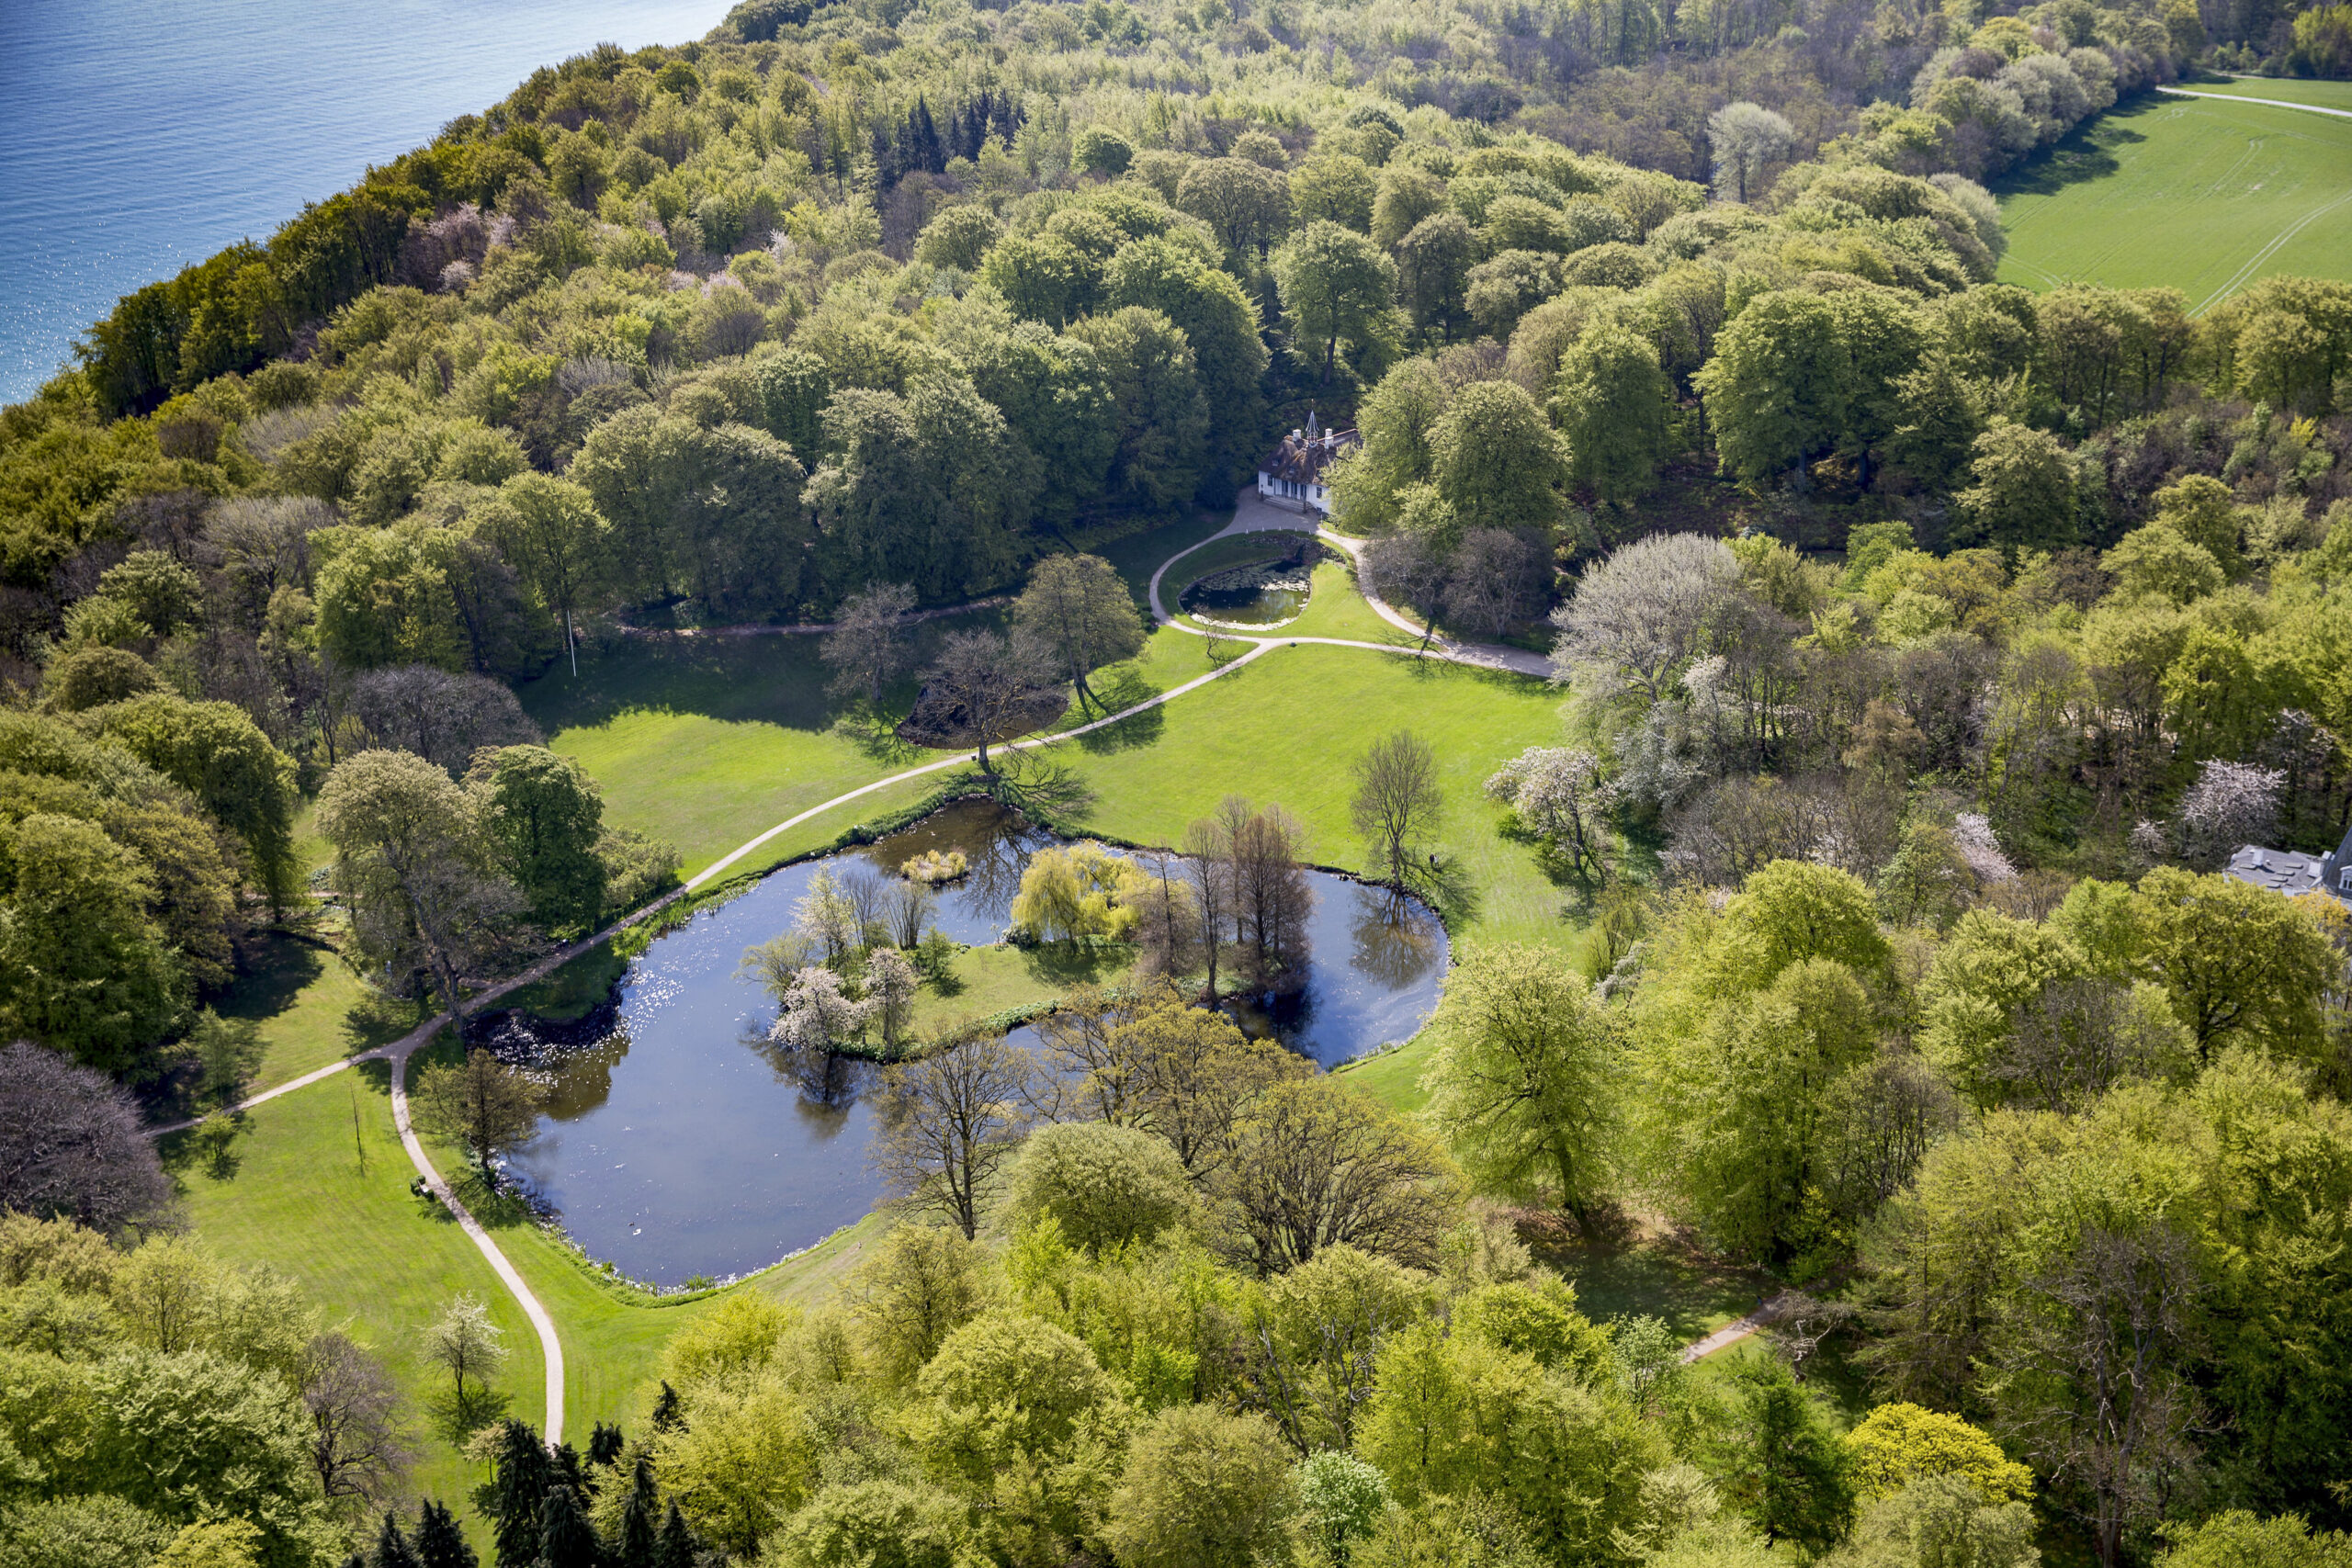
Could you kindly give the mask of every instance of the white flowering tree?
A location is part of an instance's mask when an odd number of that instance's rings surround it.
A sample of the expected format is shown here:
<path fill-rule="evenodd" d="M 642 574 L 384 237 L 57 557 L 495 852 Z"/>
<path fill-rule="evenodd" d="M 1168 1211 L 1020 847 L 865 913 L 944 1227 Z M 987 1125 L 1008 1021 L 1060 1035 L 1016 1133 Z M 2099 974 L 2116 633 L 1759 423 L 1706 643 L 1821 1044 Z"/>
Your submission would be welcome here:
<path fill-rule="evenodd" d="M 910 1016 L 919 982 L 916 969 L 900 951 L 882 946 L 870 953 L 863 973 L 865 997 L 862 1004 L 870 1019 L 880 1028 L 886 1055 L 895 1055 L 900 1034 Z"/>
<path fill-rule="evenodd" d="M 2208 760 L 2181 800 L 2180 816 L 2182 852 L 2190 864 L 2203 870 L 2216 869 L 2242 846 L 2267 844 L 2275 834 L 2280 795 L 2286 781 L 2285 772 L 2244 762 Z"/>
<path fill-rule="evenodd" d="M 834 1053 L 862 1039 L 872 1013 L 867 1002 L 851 998 L 843 991 L 840 976 L 828 968 L 813 965 L 801 969 L 783 998 L 780 1013 L 769 1033 L 775 1043 L 798 1051 Z"/>
<path fill-rule="evenodd" d="M 1527 750 L 1487 780 L 1484 788 L 1490 797 L 1511 805 L 1523 827 L 1567 859 L 1572 873 L 1588 880 L 1603 873 L 1601 819 L 1613 798 L 1613 790 L 1600 776 L 1599 761 L 1592 752 L 1579 749 L 1538 747 Z"/>

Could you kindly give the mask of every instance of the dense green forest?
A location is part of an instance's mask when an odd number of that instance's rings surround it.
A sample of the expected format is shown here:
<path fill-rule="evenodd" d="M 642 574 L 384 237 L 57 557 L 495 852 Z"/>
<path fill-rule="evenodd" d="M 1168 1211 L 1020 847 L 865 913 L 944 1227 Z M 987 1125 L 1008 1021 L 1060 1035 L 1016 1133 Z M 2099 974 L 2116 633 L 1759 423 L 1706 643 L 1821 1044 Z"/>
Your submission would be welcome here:
<path fill-rule="evenodd" d="M 2352 287 L 2270 276 L 2195 316 L 2177 289 L 2005 288 L 1993 178 L 2198 62 L 2333 70 L 2344 6 L 1695 1 L 1107 0 L 1006 6 L 750 0 L 702 43 L 571 59 L 283 227 L 127 297 L 40 395 L 0 414 L 0 1568 L 471 1568 L 464 1519 L 503 1568 L 1551 1563 L 1581 1568 L 2011 1568 L 2082 1560 L 2294 1568 L 2350 1558 L 2352 922 L 2324 892 L 2292 900 L 2217 873 L 2242 844 L 2325 852 L 2352 818 Z M 1018 705 L 1023 637 L 1063 628 L 1027 682 L 1072 688 L 1144 646 L 1145 623 L 1098 551 L 1232 499 L 1272 443 L 1309 418 L 1362 434 L 1332 480 L 1365 588 L 1453 633 L 1550 651 L 1564 723 L 1486 784 L 1581 929 L 1557 948 L 1464 941 L 1407 1114 L 1159 987 L 1069 998 L 1043 1065 L 958 1034 L 888 1069 L 903 1221 L 806 1311 L 742 1291 L 681 1322 L 628 1426 L 552 1451 L 482 1394 L 508 1351 L 463 1299 L 428 1334 L 481 1488 L 416 1506 L 402 1392 L 294 1285 L 189 1245 L 137 1120 L 238 1081 L 220 1001 L 264 929 L 322 929 L 384 995 L 447 1005 L 676 884 L 677 851 L 606 821 L 599 784 L 525 716 L 520 681 L 594 681 L 618 628 L 833 623 L 838 706 L 879 708 L 900 615 L 1018 592 L 1015 637 L 967 633 L 929 673 Z M 1690 1364 L 1662 1317 L 1583 1303 L 1567 1276 L 1650 1224 L 1790 1294 L 1759 1354 Z M 842 1017 L 917 970 L 854 921 L 786 980 Z M 1109 872 L 1093 913 L 1182 980 L 1189 893 Z M 478 1052 L 472 1114 L 528 1129 L 534 1102 Z"/>

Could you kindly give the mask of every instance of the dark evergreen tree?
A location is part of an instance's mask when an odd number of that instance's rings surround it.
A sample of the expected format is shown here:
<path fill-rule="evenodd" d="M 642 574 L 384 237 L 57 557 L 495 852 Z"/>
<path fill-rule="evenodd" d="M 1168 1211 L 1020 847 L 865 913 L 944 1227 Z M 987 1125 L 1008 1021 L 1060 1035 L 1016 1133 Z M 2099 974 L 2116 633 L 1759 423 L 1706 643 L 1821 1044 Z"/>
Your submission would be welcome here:
<path fill-rule="evenodd" d="M 1754 1363 L 1738 1374 L 1746 1406 L 1734 1442 L 1728 1491 L 1769 1542 L 1791 1541 L 1809 1556 L 1824 1552 L 1842 1540 L 1852 1524 L 1856 1500 L 1846 1449 L 1783 1361 L 1776 1359 Z"/>
<path fill-rule="evenodd" d="M 567 1486 L 582 1495 L 587 1495 L 594 1489 L 587 1485 L 581 1454 L 569 1444 L 560 1444 L 553 1450 L 549 1469 L 549 1484 Z"/>
<path fill-rule="evenodd" d="M 549 1487 L 542 1508 L 540 1562 L 543 1568 L 599 1568 L 602 1551 L 581 1502 L 580 1494 L 570 1485 L 556 1484 Z"/>
<path fill-rule="evenodd" d="M 614 1465 L 621 1456 L 624 1446 L 623 1435 L 618 1426 L 599 1422 L 594 1427 L 588 1448 L 587 1458 L 590 1465 L 599 1467 Z"/>
<path fill-rule="evenodd" d="M 418 1555 L 402 1531 L 394 1514 L 387 1510 L 383 1517 L 377 1542 L 369 1562 L 369 1568 L 422 1568 Z"/>
<path fill-rule="evenodd" d="M 629 1495 L 624 1508 L 619 1537 L 614 1556 L 616 1568 L 659 1568 L 662 1559 L 658 1520 L 659 1506 L 650 1458 L 640 1454 L 634 1468 Z"/>
<path fill-rule="evenodd" d="M 429 1497 L 424 1502 L 413 1543 L 419 1568 L 478 1568 L 478 1558 L 450 1510 Z"/>
<path fill-rule="evenodd" d="M 651 1425 L 657 1434 L 686 1430 L 686 1424 L 683 1415 L 679 1395 L 666 1380 L 662 1382 L 661 1392 L 651 1416 Z"/>
<path fill-rule="evenodd" d="M 698 1545 L 674 1501 L 668 1506 L 653 1568 L 695 1568 L 699 1557 Z"/>
<path fill-rule="evenodd" d="M 496 1568 L 531 1568 L 540 1555 L 541 1514 L 548 1489 L 550 1463 L 535 1430 L 517 1419 L 505 1421 L 495 1472 L 493 1501 Z"/>

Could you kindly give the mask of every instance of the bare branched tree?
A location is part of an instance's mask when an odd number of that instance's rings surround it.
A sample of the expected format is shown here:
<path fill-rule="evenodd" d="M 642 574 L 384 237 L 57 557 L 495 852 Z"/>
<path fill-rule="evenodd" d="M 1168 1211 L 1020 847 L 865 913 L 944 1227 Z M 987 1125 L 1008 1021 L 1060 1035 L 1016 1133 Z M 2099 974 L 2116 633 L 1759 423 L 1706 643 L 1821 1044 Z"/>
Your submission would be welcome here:
<path fill-rule="evenodd" d="M 1011 739 L 1036 691 L 1054 678 L 1048 653 L 1031 633 L 1018 628 L 1009 636 L 978 629 L 950 634 L 924 678 L 928 687 L 945 707 L 960 716 L 978 749 L 977 762 L 983 772 L 990 772 L 989 743 Z"/>
<path fill-rule="evenodd" d="M 1960 1124 L 1960 1106 L 1945 1080 L 1914 1051 L 1890 1048 L 1843 1076 L 1826 1095 L 1820 1122 L 1822 1190 L 1834 1213 L 1856 1219 L 1868 1218 L 1907 1186 L 1931 1145 Z"/>
<path fill-rule="evenodd" d="M 2069 1116 L 2088 1108 L 2126 1077 L 2158 1077 L 2191 1068 L 2194 1051 L 2185 1031 L 2154 987 L 2141 990 L 2096 977 L 2054 982 L 2015 1010 L 2010 1033 L 1986 1068 L 1990 1077 L 2009 1084 L 2016 1103 Z"/>
<path fill-rule="evenodd" d="M 1261 991 L 1288 989 L 1304 981 L 1309 942 L 1307 924 L 1315 898 L 1301 864 L 1307 837 L 1304 825 L 1276 804 L 1244 816 L 1234 812 L 1237 805 L 1246 812 L 1247 803 L 1229 795 L 1220 809 L 1231 846 L 1232 893 L 1239 967 L 1245 983 Z"/>
<path fill-rule="evenodd" d="M 1534 538 L 1511 530 L 1477 527 L 1465 533 L 1454 554 L 1442 596 L 1448 624 L 1468 633 L 1489 637 L 1542 613 L 1552 578 L 1550 551 Z"/>
<path fill-rule="evenodd" d="M 543 738 L 506 685 L 484 675 L 451 673 L 430 666 L 412 665 L 366 671 L 353 682 L 352 708 L 360 722 L 379 744 L 420 755 L 456 777 L 465 773 L 474 751 L 482 747 L 538 743 Z"/>
<path fill-rule="evenodd" d="M 925 927 L 934 921 L 939 899 L 933 888 L 902 876 L 889 883 L 881 900 L 883 922 L 894 944 L 903 950 L 912 951 L 922 940 Z"/>
<path fill-rule="evenodd" d="M 919 1060 L 894 1066 L 883 1074 L 878 1129 L 867 1158 L 899 1195 L 902 1208 L 941 1215 L 968 1238 L 975 1237 L 989 1195 L 1006 1163 L 1015 1155 L 1028 1118 L 1023 1094 L 1032 1071 L 1027 1055 L 997 1034 L 970 1034 Z"/>
<path fill-rule="evenodd" d="M 1817 1298 L 1803 1292 L 1791 1292 L 1779 1299 L 1764 1331 L 1769 1343 L 1788 1363 L 1797 1381 L 1804 1381 L 1805 1365 L 1828 1337 L 1855 1320 L 1859 1313 L 1849 1303 Z"/>
<path fill-rule="evenodd" d="M 1136 1038 L 1126 1027 L 1151 1007 L 1180 1002 L 1164 984 L 1135 990 L 1108 991 L 1083 984 L 1064 996 L 1061 1005 L 1035 1023 L 1043 1046 L 1026 1097 L 1042 1121 L 1097 1121 L 1115 1125 L 1136 1125 L 1147 1116 L 1145 1065 Z"/>
<path fill-rule="evenodd" d="M 2098 1560 L 2109 1568 L 2120 1561 L 2126 1531 L 2157 1516 L 2166 1492 L 2197 1461 L 2189 1435 L 2198 1419 L 2196 1394 L 2180 1370 L 2189 1352 L 2199 1271 L 2191 1242 L 2166 1225 L 2136 1232 L 2086 1227 L 2074 1247 L 2033 1280 L 2008 1329 L 1994 1345 L 1993 1379 L 2000 1427 L 2023 1457 L 2056 1482 L 2091 1528 Z"/>
<path fill-rule="evenodd" d="M 1149 874 L 1150 883 L 1139 904 L 1140 917 L 1136 933 L 1143 973 L 1170 976 L 1189 973 L 1198 961 L 1203 943 L 1200 910 L 1196 897 L 1177 856 L 1147 851 L 1136 857 Z"/>
<path fill-rule="evenodd" d="M 1227 932 L 1235 921 L 1236 897 L 1230 812 L 1189 823 L 1184 835 L 1185 870 L 1190 880 L 1202 932 L 1202 954 L 1206 972 L 1205 994 L 1213 1001 L 1219 994 L 1219 962 Z"/>
<path fill-rule="evenodd" d="M 325 1496 L 381 1502 L 398 1493 L 413 1456 L 404 1440 L 399 1393 L 383 1364 L 339 1332 L 314 1335 L 305 1350 L 301 1365 L 301 1397 L 311 1422 L 311 1460 Z"/>
<path fill-rule="evenodd" d="M 1435 634 L 1437 608 L 1444 596 L 1451 571 L 1448 558 L 1431 548 L 1420 536 L 1399 532 L 1373 541 L 1363 552 L 1361 572 L 1374 593 L 1403 612 L 1419 611 L 1423 625 L 1420 647 L 1425 649 Z"/>
<path fill-rule="evenodd" d="M 886 687 L 905 671 L 911 659 L 910 628 L 903 618 L 915 607 L 915 590 L 905 584 L 869 584 L 865 590 L 846 598 L 836 616 L 833 629 L 822 640 L 820 656 L 834 672 L 828 690 L 838 698 L 862 694 L 878 707 Z"/>
<path fill-rule="evenodd" d="M 1444 804 L 1436 756 L 1428 743 L 1408 730 L 1399 730 L 1375 742 L 1356 762 L 1357 788 L 1351 803 L 1351 820 L 1371 852 L 1371 859 L 1394 891 L 1403 893 L 1422 875 L 1425 847 L 1442 821 Z"/>

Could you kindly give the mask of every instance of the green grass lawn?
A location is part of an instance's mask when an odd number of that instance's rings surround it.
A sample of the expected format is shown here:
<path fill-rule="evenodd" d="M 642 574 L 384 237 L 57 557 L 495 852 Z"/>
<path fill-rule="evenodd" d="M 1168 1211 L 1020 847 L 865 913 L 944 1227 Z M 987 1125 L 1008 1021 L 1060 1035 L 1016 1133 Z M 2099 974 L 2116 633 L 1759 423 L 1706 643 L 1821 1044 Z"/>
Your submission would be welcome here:
<path fill-rule="evenodd" d="M 423 1019 L 414 1005 L 389 1001 L 369 989 L 337 952 L 320 942 L 273 934 L 246 950 L 246 967 L 213 1008 L 225 1021 L 252 1032 L 250 1087 L 265 1089 L 352 1055 L 396 1040 Z"/>
<path fill-rule="evenodd" d="M 2194 80 L 2182 80 L 2177 85 L 2190 92 L 2267 99 L 2335 109 L 2352 110 L 2352 82 L 2285 78 L 2208 76 Z"/>
<path fill-rule="evenodd" d="M 384 1359 L 416 1413 L 414 1489 L 455 1503 L 480 1479 L 423 1411 L 443 1376 L 418 1351 L 423 1329 L 461 1292 L 486 1302 L 513 1354 L 495 1384 L 514 1413 L 537 1424 L 544 1393 L 538 1342 L 522 1311 L 474 1246 L 437 1203 L 409 1194 L 414 1173 L 391 1125 L 387 1067 L 372 1062 L 253 1110 L 225 1167 L 216 1170 L 186 1134 L 164 1140 L 165 1164 L 181 1185 L 193 1238 L 232 1264 L 270 1266 L 298 1281 L 326 1318 Z"/>
<path fill-rule="evenodd" d="M 2010 245 L 1998 275 L 2001 281 L 2042 290 L 2074 281 L 2130 288 L 2165 286 L 2181 288 L 2193 310 L 2202 310 L 2264 276 L 2283 273 L 2352 279 L 2352 121 L 2276 107 L 2151 94 L 2086 122 L 2052 149 L 1996 185 Z"/>
<path fill-rule="evenodd" d="M 957 1020 L 986 1018 L 1011 1011 L 1043 1007 L 1080 983 L 1116 987 L 1131 973 L 1136 958 L 1133 949 L 1084 949 L 1052 943 L 1028 949 L 1001 944 L 963 948 L 950 962 L 951 985 L 944 987 L 926 979 L 919 989 L 911 1029 L 918 1034 L 929 1034 Z"/>
<path fill-rule="evenodd" d="M 1647 1240 L 1618 1247 L 1580 1247 L 1540 1255 L 1576 1284 L 1581 1310 L 1598 1322 L 1620 1315 L 1658 1315 L 1682 1340 L 1696 1340 L 1746 1314 L 1780 1288 L 1759 1276 L 1702 1258 L 1667 1240 Z"/>
<path fill-rule="evenodd" d="M 1325 560 L 1314 570 L 1312 593 L 1307 605 L 1296 620 L 1280 629 L 1280 634 L 1296 637 L 1323 637 L 1408 647 L 1416 645 L 1419 639 L 1382 618 L 1356 590 L 1352 567 L 1344 560 Z"/>
<path fill-rule="evenodd" d="M 1082 739 L 1064 754 L 1095 798 L 1073 818 L 1075 827 L 1134 842 L 1172 846 L 1228 792 L 1283 805 L 1307 826 L 1312 861 L 1344 869 L 1363 869 L 1363 847 L 1348 820 L 1353 762 L 1373 739 L 1393 728 L 1410 729 L 1430 743 L 1440 758 L 1447 810 L 1439 850 L 1465 888 L 1453 921 L 1458 935 L 1570 942 L 1574 931 L 1564 916 L 1566 892 L 1545 876 L 1526 847 L 1503 840 L 1496 830 L 1502 810 L 1482 795 L 1481 785 L 1501 762 L 1529 746 L 1557 743 L 1559 695 L 1535 679 L 1365 650 L 1306 645 L 1278 648 L 1187 697 Z"/>
<path fill-rule="evenodd" d="M 1430 1098 L 1419 1083 L 1434 1046 L 1427 1034 L 1333 1067 L 1333 1074 L 1391 1109 L 1408 1115 L 1417 1115 L 1427 1106 Z"/>
<path fill-rule="evenodd" d="M 836 723 L 850 710 L 824 694 L 828 677 L 815 637 L 761 636 L 627 639 L 584 660 L 577 682 L 561 668 L 519 689 L 526 710 L 548 733 L 550 748 L 576 759 L 604 789 L 607 821 L 667 840 L 680 848 L 688 875 L 777 822 L 871 780 L 935 758 L 938 754 L 899 741 L 882 726 L 854 728 Z M 917 658 L 927 658 L 949 630 L 1001 620 L 999 613 L 984 612 L 925 623 L 917 629 Z M 886 697 L 886 710 L 901 715 L 913 698 L 910 680 Z"/>

